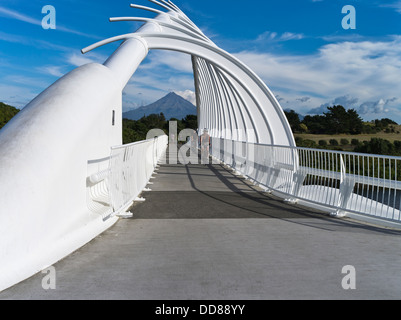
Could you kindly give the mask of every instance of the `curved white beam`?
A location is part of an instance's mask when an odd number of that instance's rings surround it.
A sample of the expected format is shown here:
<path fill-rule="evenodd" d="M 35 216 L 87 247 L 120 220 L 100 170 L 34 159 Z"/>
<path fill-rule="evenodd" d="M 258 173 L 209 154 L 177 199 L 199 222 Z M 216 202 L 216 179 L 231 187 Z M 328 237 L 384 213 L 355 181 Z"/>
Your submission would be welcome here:
<path fill-rule="evenodd" d="M 169 5 L 166 5 L 155 0 L 148 0 L 151 2 L 158 5 L 163 8 L 169 11 L 171 10 L 176 11 L 176 9 Z"/>
<path fill-rule="evenodd" d="M 257 75 L 237 59 L 219 48 L 208 39 L 204 39 L 185 26 L 181 25 L 173 25 L 171 18 L 173 15 L 160 14 L 155 19 L 132 17 L 112 18 L 111 21 L 120 21 L 125 20 L 142 21 L 147 23 L 154 23 L 171 30 L 177 31 L 179 33 L 171 33 L 160 30 L 151 33 L 147 32 L 142 28 L 134 34 L 140 37 L 150 44 L 149 48 L 154 49 L 163 49 L 172 50 L 189 53 L 194 56 L 201 57 L 208 63 L 210 62 L 229 75 L 236 83 L 232 84 L 238 91 L 243 91 L 243 99 L 245 99 L 246 111 L 250 114 L 250 118 L 253 122 L 252 127 L 258 137 L 257 142 L 270 143 L 274 143 L 286 145 L 296 145 L 287 120 L 277 100 L 268 88 L 260 79 Z M 219 110 L 215 115 L 218 121 L 213 124 L 218 127 L 210 129 L 221 131 L 220 127 L 224 127 L 222 113 L 228 107 L 221 101 L 220 93 L 217 89 L 216 75 L 209 72 L 205 80 L 216 85 L 211 88 L 213 103 Z M 91 49 L 101 45 L 122 39 L 122 37 L 108 39 L 91 46 Z M 172 12 L 171 7 L 172 5 L 167 2 L 150 1 Z M 173 10 L 174 14 L 178 13 L 178 17 L 183 17 L 184 15 L 176 10 Z M 273 113 L 271 112 L 267 113 L 267 109 L 274 109 Z M 220 99 L 220 102 L 216 102 L 216 99 Z M 127 35 L 128 38 L 134 35 Z M 222 90 L 220 86 L 218 90 Z"/>
<path fill-rule="evenodd" d="M 152 22 L 164 27 L 172 29 L 187 36 L 193 37 L 198 39 L 201 40 L 206 40 L 205 37 L 198 33 L 172 24 L 173 23 L 168 23 L 150 18 L 136 17 L 114 17 L 109 19 L 110 22 L 129 21 L 148 22 Z M 172 17 L 168 16 L 170 20 Z"/>
<path fill-rule="evenodd" d="M 145 6 L 134 4 L 130 4 L 130 7 L 137 9 L 139 9 L 151 12 L 156 13 L 159 15 L 160 14 L 165 14 L 167 13 L 160 10 Z"/>
<path fill-rule="evenodd" d="M 150 50 L 156 49 L 169 50 L 186 53 L 192 56 L 200 130 L 204 126 L 217 137 L 230 137 L 239 141 L 296 146 L 289 124 L 278 102 L 270 90 L 257 75 L 238 59 L 218 47 L 170 0 L 149 0 L 168 12 L 134 5 L 133 8 L 144 9 L 159 15 L 153 19 L 136 17 L 126 19 L 145 22 L 136 32 L 124 34 L 100 41 L 82 50 L 84 53 L 111 42 L 122 41 L 121 46 L 102 64 L 89 64 L 79 67 L 57 81 L 33 100 L 0 131 L 0 148 L 6 152 L 0 153 L 0 181 L 7 181 L 7 185 L 0 184 L 1 203 L 0 222 L 0 290 L 30 276 L 82 246 L 114 223 L 109 206 L 96 203 L 90 198 L 93 181 L 89 178 L 99 172 L 107 170 L 111 146 L 122 144 L 122 90 Z M 126 18 L 112 18 L 112 22 Z M 102 163 L 101 171 L 97 163 Z"/>
<path fill-rule="evenodd" d="M 230 75 L 240 84 L 247 94 L 247 99 L 255 105 L 251 111 L 256 124 L 255 130 L 259 131 L 260 135 L 266 134 L 270 137 L 270 141 L 259 141 L 262 143 L 268 143 L 284 145 L 296 145 L 292 133 L 284 113 L 275 97 L 257 75 L 236 58 L 219 48 L 198 40 L 169 34 L 158 34 L 139 34 L 145 39 L 148 44 L 150 49 L 155 49 L 174 50 L 198 56 L 216 65 Z M 273 112 L 266 113 L 269 107 Z"/>

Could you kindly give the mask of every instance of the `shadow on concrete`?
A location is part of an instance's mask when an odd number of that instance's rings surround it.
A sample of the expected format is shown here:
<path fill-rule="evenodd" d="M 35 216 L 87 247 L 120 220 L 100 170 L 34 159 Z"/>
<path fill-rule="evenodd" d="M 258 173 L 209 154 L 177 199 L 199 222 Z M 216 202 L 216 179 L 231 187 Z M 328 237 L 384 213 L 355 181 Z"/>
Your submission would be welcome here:
<path fill-rule="evenodd" d="M 147 202 L 135 204 L 132 210 L 135 219 L 260 219 L 279 219 L 294 224 L 301 224 L 312 228 L 316 228 L 327 231 L 336 231 L 343 228 L 355 230 L 377 232 L 394 235 L 401 235 L 401 231 L 383 228 L 347 219 L 340 219 L 331 217 L 326 213 L 299 205 L 290 205 L 285 203 L 279 198 L 265 192 L 245 179 L 237 176 L 229 169 L 220 164 L 190 165 L 181 165 L 182 171 L 172 173 L 167 170 L 172 165 L 162 166 L 159 175 L 165 175 L 186 176 L 190 183 L 191 191 L 153 191 L 146 194 Z M 223 191 L 209 190 L 205 189 L 200 179 L 211 176 L 217 178 Z M 310 218 L 314 219 L 312 224 Z M 174 166 L 176 170 L 179 166 Z"/>

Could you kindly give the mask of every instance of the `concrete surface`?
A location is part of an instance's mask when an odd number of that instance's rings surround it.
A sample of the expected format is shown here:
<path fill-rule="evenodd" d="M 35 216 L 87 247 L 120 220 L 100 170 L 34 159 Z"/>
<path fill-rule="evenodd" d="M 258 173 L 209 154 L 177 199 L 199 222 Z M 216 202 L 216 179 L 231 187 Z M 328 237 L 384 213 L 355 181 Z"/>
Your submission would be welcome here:
<path fill-rule="evenodd" d="M 143 194 L 147 201 L 135 204 L 132 210 L 134 218 L 120 220 L 110 229 L 76 252 L 54 265 L 56 273 L 56 289 L 42 289 L 42 281 L 47 274 L 40 273 L 21 283 L 0 293 L 0 299 L 135 299 L 144 300 L 197 299 L 201 300 L 230 299 L 248 300 L 273 299 L 401 299 L 401 233 L 395 230 L 382 228 L 347 220 L 331 218 L 324 214 L 295 205 L 291 206 L 274 197 L 267 194 L 233 175 L 231 171 L 219 165 L 162 165 L 159 170 L 150 191 Z M 354 266 L 356 274 L 356 289 L 343 290 L 342 281 L 347 274 L 342 273 L 342 268 L 347 265 Z"/>

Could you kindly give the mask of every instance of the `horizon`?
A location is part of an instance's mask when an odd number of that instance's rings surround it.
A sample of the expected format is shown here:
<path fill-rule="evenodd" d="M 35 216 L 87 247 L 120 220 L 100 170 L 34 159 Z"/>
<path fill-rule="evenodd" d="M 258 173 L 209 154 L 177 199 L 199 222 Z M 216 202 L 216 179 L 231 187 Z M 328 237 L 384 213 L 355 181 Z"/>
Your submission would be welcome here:
<path fill-rule="evenodd" d="M 143 105 L 135 107 L 131 109 L 128 109 L 122 112 L 123 117 L 125 113 L 143 108 L 153 104 L 163 99 L 172 93 L 173 93 L 182 98 L 193 105 L 196 109 L 196 107 L 191 101 L 187 99 L 183 96 L 173 91 L 171 91 L 164 96 L 146 105 Z M 300 121 L 302 122 L 304 117 L 308 115 L 323 115 L 326 110 L 327 112 L 327 109 L 322 111 L 322 113 L 318 114 L 302 114 L 290 108 L 283 109 L 284 112 L 288 112 L 293 111 L 300 117 Z M 373 122 L 377 120 L 389 119 L 394 121 L 393 119 L 384 117 L 385 118 L 377 118 L 369 120 L 362 120 L 365 122 Z M 12 107 L 14 107 L 20 110 L 22 109 L 9 105 Z M 397 125 L 401 125 L 401 123 L 397 123 Z M 0 103 L 5 103 L 1 101 L 0 101 Z M 332 107 L 329 104 L 328 107 Z"/>
<path fill-rule="evenodd" d="M 284 110 L 291 109 L 302 115 L 322 114 L 328 106 L 339 105 L 357 110 L 364 121 L 386 118 L 401 123 L 401 43 L 401 1 L 353 0 L 333 2 L 328 0 L 268 1 L 254 1 L 246 5 L 239 5 L 227 0 L 197 2 L 186 0 L 178 0 L 174 3 L 215 43 L 241 60 L 257 73 L 274 94 Z M 103 63 L 119 44 L 112 44 L 84 55 L 80 54 L 81 49 L 99 40 L 120 34 L 134 31 L 142 24 L 134 22 L 109 23 L 109 17 L 126 16 L 155 16 L 129 7 L 130 1 L 120 0 L 112 2 L 103 0 L 80 3 L 75 0 L 60 0 L 52 4 L 56 11 L 56 29 L 43 29 L 42 24 L 44 2 L 36 0 L 27 3 L 20 0 L 3 0 L 0 6 L 0 18 L 3 23 L 0 33 L 0 64 L 2 72 L 0 79 L 0 101 L 21 109 L 41 92 L 62 76 L 81 65 L 92 62 Z M 193 103 L 194 99 L 194 85 L 190 56 L 174 52 L 154 50 L 150 53 L 123 91 L 123 111 L 131 110 L 156 101 L 172 91 Z M 356 29 L 344 29 L 342 22 L 348 16 L 341 11 L 347 4 L 355 7 Z M 145 0 L 141 0 L 134 3 L 156 8 L 157 6 Z"/>

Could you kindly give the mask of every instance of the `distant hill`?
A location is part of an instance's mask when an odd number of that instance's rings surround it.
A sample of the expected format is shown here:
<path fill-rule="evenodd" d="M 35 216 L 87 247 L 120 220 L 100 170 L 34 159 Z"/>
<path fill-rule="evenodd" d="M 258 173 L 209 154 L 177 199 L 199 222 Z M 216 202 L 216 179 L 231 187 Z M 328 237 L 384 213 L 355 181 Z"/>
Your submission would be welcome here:
<path fill-rule="evenodd" d="M 173 92 L 171 92 L 164 97 L 157 101 L 151 104 L 123 113 L 123 118 L 134 120 L 138 120 L 143 117 L 152 114 L 158 114 L 163 113 L 167 120 L 174 118 L 180 120 L 184 118 L 188 115 L 196 115 L 197 111 L 196 107 L 191 103 Z"/>
<path fill-rule="evenodd" d="M 20 111 L 20 110 L 16 108 L 9 105 L 5 104 L 2 102 L 0 102 L 0 129 L 14 116 Z"/>

